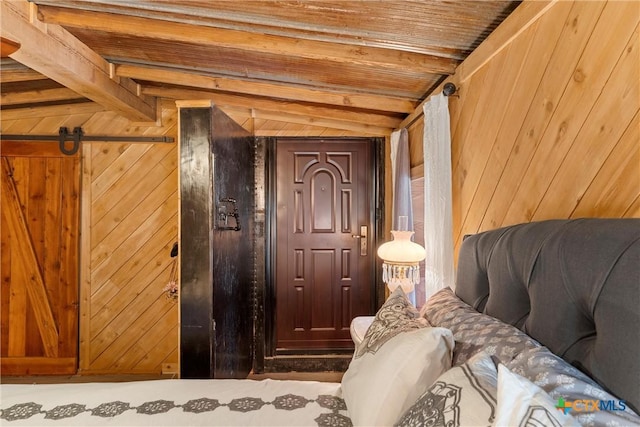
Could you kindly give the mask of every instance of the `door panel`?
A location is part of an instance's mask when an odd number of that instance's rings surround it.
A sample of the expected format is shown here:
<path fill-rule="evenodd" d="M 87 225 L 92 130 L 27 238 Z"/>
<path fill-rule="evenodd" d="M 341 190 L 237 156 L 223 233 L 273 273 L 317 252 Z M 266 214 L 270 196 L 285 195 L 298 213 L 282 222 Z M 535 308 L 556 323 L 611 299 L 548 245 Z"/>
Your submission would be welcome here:
<path fill-rule="evenodd" d="M 2 375 L 51 374 L 74 374 L 77 369 L 78 302 L 78 248 L 80 165 L 79 156 L 66 156 L 52 148 L 58 143 L 35 143 L 2 141 L 2 229 L 1 233 L 2 307 Z"/>
<path fill-rule="evenodd" d="M 371 142 L 366 140 L 278 140 L 276 164 L 277 175 L 276 194 L 276 341 L 277 351 L 352 348 L 349 327 L 352 318 L 370 313 L 373 282 L 371 277 L 373 257 L 366 249 L 371 244 L 369 236 L 359 238 L 361 230 L 372 230 Z"/>

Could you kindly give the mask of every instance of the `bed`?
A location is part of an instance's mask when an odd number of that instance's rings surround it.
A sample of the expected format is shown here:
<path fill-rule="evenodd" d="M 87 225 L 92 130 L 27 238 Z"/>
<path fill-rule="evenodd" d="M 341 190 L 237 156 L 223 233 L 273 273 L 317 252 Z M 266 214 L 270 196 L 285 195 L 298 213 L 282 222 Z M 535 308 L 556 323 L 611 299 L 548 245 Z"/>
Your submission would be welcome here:
<path fill-rule="evenodd" d="M 582 219 L 534 222 L 467 236 L 460 248 L 456 284 L 433 295 L 419 313 L 398 288 L 384 303 L 357 345 L 354 356 L 341 384 L 304 381 L 250 380 L 165 380 L 122 383 L 34 385 L 2 385 L 0 425 L 257 425 L 340 426 L 359 425 L 442 426 L 471 425 L 640 425 L 640 402 L 640 219 Z"/>
<path fill-rule="evenodd" d="M 337 425 L 348 421 L 344 401 L 338 397 L 339 384 L 308 381 L 250 380 L 165 380 L 112 383 L 46 384 L 32 385 L 2 385 L 2 425 L 59 425 L 92 426 L 96 425 L 141 426 L 239 426 L 262 425 L 285 426 L 316 425 L 320 426 Z"/>

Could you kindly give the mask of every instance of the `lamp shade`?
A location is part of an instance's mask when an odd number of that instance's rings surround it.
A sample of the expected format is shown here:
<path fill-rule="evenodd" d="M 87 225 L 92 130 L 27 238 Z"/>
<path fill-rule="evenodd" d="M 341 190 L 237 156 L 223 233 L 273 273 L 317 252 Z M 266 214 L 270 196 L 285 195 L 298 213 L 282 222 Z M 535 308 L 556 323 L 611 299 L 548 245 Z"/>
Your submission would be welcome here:
<path fill-rule="evenodd" d="M 413 231 L 391 231 L 393 237 L 392 241 L 384 243 L 379 247 L 377 252 L 379 257 L 383 260 L 383 280 L 387 285 L 391 292 L 400 285 L 406 293 L 410 293 L 420 281 L 419 264 L 426 256 L 426 251 L 422 246 L 412 241 L 411 238 L 414 233 Z"/>
<path fill-rule="evenodd" d="M 392 241 L 382 244 L 378 249 L 377 253 L 380 258 L 385 261 L 400 263 L 417 263 L 425 259 L 426 253 L 425 249 L 420 245 L 412 241 L 411 238 L 414 233 L 413 231 L 390 231 L 393 237 Z"/>

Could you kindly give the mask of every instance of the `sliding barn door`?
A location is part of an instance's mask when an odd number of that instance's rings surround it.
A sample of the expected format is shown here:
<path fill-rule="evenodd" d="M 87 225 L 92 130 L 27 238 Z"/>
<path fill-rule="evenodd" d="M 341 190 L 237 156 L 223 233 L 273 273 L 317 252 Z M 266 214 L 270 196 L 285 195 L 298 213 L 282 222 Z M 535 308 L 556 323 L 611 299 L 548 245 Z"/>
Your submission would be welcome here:
<path fill-rule="evenodd" d="M 1 149 L 2 182 L 1 249 L 1 375 L 58 374 L 74 374 L 77 366 L 78 308 L 78 235 L 79 223 L 80 159 L 78 155 L 68 156 L 61 154 L 56 143 L 3 141 Z"/>

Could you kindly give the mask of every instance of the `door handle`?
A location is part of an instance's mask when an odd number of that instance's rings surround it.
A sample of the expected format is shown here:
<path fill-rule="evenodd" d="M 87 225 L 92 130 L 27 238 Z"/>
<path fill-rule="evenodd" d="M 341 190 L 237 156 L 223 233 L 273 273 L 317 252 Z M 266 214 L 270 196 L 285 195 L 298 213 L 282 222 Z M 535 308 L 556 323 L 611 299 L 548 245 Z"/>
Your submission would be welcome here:
<path fill-rule="evenodd" d="M 365 225 L 360 227 L 360 234 L 358 235 L 352 235 L 352 238 L 356 238 L 360 239 L 360 255 L 362 256 L 366 256 L 367 254 L 367 243 L 368 227 Z"/>

